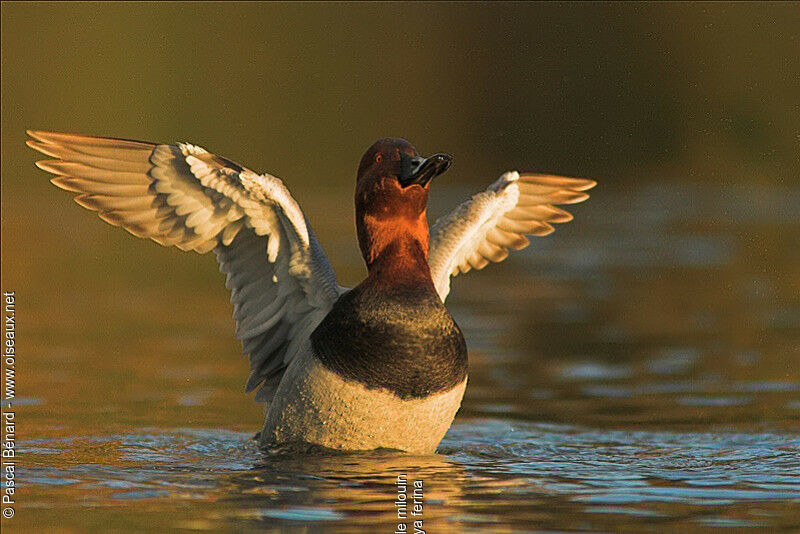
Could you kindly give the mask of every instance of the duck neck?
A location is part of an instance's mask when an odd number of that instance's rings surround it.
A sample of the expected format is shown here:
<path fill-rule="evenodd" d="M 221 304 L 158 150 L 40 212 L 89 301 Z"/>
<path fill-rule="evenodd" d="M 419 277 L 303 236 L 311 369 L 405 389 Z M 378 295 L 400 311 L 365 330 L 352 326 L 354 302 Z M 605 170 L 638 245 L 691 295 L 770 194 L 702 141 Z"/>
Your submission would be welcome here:
<path fill-rule="evenodd" d="M 369 273 L 368 278 L 379 277 L 387 283 L 418 279 L 422 280 L 431 278 L 427 261 L 429 244 L 429 232 L 426 213 L 424 208 L 408 213 L 402 213 L 388 217 L 381 213 L 357 213 L 357 227 L 359 243 Z"/>
<path fill-rule="evenodd" d="M 368 271 L 367 281 L 382 287 L 434 287 L 427 259 L 428 255 L 428 242 L 426 233 L 426 239 L 422 240 L 411 234 L 405 234 L 397 237 L 384 246 L 376 255 L 372 261 L 367 263 Z"/>

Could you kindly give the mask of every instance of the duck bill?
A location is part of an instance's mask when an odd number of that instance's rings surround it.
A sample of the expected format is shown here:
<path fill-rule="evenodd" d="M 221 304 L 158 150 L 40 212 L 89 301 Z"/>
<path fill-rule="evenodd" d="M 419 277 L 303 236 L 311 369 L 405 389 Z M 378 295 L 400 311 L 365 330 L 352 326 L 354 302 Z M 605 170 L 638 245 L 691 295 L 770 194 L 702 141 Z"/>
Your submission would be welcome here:
<path fill-rule="evenodd" d="M 401 185 L 405 187 L 416 184 L 424 187 L 434 178 L 444 173 L 450 167 L 452 160 L 452 156 L 445 154 L 436 154 L 427 158 L 423 158 L 418 156 L 407 156 L 402 159 L 402 171 L 398 179 Z"/>

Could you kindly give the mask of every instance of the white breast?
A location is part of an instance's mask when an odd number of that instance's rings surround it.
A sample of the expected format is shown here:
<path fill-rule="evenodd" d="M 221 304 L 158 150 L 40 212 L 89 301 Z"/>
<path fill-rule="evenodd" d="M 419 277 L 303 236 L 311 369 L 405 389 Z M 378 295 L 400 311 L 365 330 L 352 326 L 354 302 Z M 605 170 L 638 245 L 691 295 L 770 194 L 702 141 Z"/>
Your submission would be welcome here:
<path fill-rule="evenodd" d="M 389 448 L 420 454 L 433 453 L 450 426 L 463 398 L 467 380 L 446 391 L 421 399 L 404 400 L 385 389 L 369 389 L 355 381 L 344 379 L 326 368 L 313 354 L 310 347 L 290 364 L 269 407 L 260 442 L 264 446 L 299 442 L 315 444 L 335 449 L 358 450 Z"/>

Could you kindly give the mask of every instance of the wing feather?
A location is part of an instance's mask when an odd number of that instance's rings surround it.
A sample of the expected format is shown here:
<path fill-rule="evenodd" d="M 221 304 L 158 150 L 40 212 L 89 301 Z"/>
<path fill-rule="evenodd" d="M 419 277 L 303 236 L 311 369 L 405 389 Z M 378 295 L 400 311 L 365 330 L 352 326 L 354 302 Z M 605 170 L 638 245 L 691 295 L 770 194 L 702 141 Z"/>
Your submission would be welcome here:
<path fill-rule="evenodd" d="M 508 256 L 510 250 L 520 250 L 529 244 L 526 235 L 546 236 L 554 231 L 553 223 L 562 223 L 572 220 L 572 215 L 553 204 L 574 204 L 585 200 L 590 196 L 585 192 L 597 184 L 591 180 L 545 175 L 509 172 L 504 174 L 485 191 L 477 194 L 435 223 L 431 230 L 429 261 L 432 277 L 440 297 L 444 301 L 449 293 L 451 276 L 483 268 L 491 262 L 500 262 Z"/>
<path fill-rule="evenodd" d="M 60 188 L 77 193 L 75 201 L 112 225 L 123 227 L 136 236 L 149 238 L 160 244 L 203 253 L 214 250 L 231 293 L 237 335 L 250 359 L 251 373 L 246 386 L 248 392 L 260 386 L 256 400 L 269 400 L 283 372 L 304 340 L 296 337 L 309 334 L 327 313 L 341 292 L 332 269 L 299 207 L 280 179 L 267 174 L 259 175 L 233 162 L 190 144 L 166 145 L 127 140 L 35 131 L 30 131 L 29 147 L 55 159 L 37 162 L 40 168 L 57 176 L 50 181 Z"/>

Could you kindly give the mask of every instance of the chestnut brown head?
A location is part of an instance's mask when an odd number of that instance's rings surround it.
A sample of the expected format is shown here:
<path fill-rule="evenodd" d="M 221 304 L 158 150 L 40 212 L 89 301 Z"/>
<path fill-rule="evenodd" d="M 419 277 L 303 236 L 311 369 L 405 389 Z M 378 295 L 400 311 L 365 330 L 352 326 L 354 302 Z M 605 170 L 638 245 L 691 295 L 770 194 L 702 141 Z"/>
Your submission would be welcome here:
<path fill-rule="evenodd" d="M 379 178 L 394 178 L 403 189 L 413 185 L 427 187 L 431 180 L 446 171 L 452 160 L 451 156 L 444 154 L 437 154 L 427 158 L 421 157 L 409 142 L 400 138 L 386 138 L 376 142 L 365 152 L 360 163 L 357 177 L 358 183 L 366 181 L 374 181 Z"/>
<path fill-rule="evenodd" d="M 428 236 L 426 213 L 429 185 L 432 179 L 446 171 L 453 159 L 447 154 L 437 154 L 427 158 L 421 157 L 407 140 L 396 138 L 388 138 L 377 141 L 363 155 L 358 170 L 355 197 L 356 221 L 360 247 L 368 266 L 388 244 L 397 239 L 410 238 L 424 245 L 424 252 L 427 256 Z"/>

